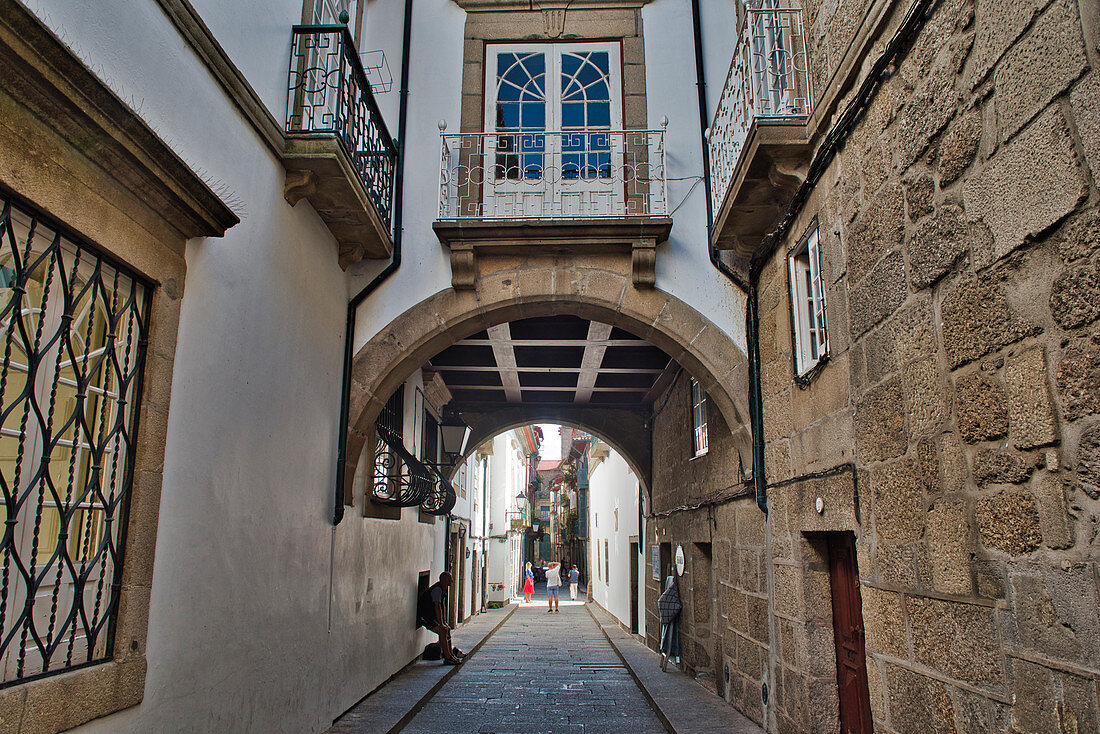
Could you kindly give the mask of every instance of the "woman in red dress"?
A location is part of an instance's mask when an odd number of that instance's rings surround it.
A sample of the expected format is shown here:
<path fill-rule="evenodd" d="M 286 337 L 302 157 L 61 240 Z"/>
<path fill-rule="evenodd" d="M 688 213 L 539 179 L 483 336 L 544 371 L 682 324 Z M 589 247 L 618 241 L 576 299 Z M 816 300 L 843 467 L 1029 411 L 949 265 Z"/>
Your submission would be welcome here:
<path fill-rule="evenodd" d="M 526 578 L 523 590 L 526 604 L 531 602 L 531 596 L 534 590 L 534 575 L 532 569 L 532 565 L 529 561 L 526 565 Z"/>

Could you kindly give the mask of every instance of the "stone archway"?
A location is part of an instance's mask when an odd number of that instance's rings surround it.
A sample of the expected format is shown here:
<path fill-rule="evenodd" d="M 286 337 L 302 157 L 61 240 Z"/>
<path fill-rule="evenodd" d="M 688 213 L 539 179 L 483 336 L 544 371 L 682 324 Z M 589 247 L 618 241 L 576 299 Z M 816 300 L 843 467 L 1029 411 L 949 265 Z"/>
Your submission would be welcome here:
<path fill-rule="evenodd" d="M 721 413 L 730 429 L 744 466 L 752 466 L 751 438 L 748 420 L 747 357 L 740 346 L 702 314 L 669 293 L 656 289 L 636 289 L 628 266 L 620 269 L 621 259 L 589 257 L 596 265 L 558 264 L 550 268 L 544 260 L 501 257 L 483 264 L 474 290 L 445 289 L 430 296 L 394 319 L 356 352 L 352 367 L 344 490 L 346 502 L 350 502 L 353 478 L 374 422 L 389 395 L 413 373 L 441 350 L 479 331 L 517 319 L 558 314 L 570 314 L 620 327 L 659 347 L 702 383 L 713 406 Z"/>

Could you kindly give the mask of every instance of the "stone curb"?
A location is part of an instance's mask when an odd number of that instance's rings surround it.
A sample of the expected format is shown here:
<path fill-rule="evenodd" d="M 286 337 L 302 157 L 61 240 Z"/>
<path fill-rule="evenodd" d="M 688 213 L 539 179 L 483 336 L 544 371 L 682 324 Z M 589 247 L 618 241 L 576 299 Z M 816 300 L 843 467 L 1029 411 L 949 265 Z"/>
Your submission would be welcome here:
<path fill-rule="evenodd" d="M 629 636 L 602 607 L 595 603 L 584 605 L 670 734 L 701 734 L 721 731 L 733 734 L 763 734 L 764 730 L 738 712 L 738 710 L 679 672 L 660 673 L 657 665 L 658 655 Z M 638 650 L 622 649 L 622 642 L 634 643 Z M 652 665 L 652 670 L 640 668 L 643 663 Z M 600 618 L 593 606 L 597 607 L 606 620 Z"/>
<path fill-rule="evenodd" d="M 436 694 L 460 669 L 462 665 L 454 665 L 409 709 L 401 719 L 388 730 L 387 734 L 394 734 L 402 730 L 424 707 Z M 489 639 L 509 620 L 519 607 L 519 604 L 511 604 L 508 613 L 474 646 L 465 654 L 468 661 L 484 644 Z"/>

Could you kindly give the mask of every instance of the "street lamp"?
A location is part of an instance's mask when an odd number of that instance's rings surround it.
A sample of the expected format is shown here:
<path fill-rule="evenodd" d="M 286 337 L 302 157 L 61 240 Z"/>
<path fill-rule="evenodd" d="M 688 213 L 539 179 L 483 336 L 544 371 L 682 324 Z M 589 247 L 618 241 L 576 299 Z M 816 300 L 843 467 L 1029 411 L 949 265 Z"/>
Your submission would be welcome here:
<path fill-rule="evenodd" d="M 441 437 L 442 449 L 445 454 L 460 456 L 464 454 L 471 431 L 470 427 L 462 421 L 456 410 L 448 405 L 444 408 L 442 421 L 439 427 Z"/>

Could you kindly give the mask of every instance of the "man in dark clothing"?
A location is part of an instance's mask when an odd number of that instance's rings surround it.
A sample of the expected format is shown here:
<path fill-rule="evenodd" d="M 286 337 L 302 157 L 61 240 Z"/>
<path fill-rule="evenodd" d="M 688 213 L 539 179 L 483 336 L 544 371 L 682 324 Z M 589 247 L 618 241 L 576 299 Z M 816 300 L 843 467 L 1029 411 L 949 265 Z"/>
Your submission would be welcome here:
<path fill-rule="evenodd" d="M 447 592 L 453 581 L 452 575 L 446 571 L 439 575 L 439 581 L 431 586 L 419 597 L 417 609 L 418 626 L 422 626 L 438 635 L 440 646 L 445 664 L 456 665 L 462 662 L 461 653 L 452 647 L 450 627 L 445 623 L 445 611 L 447 604 Z"/>

